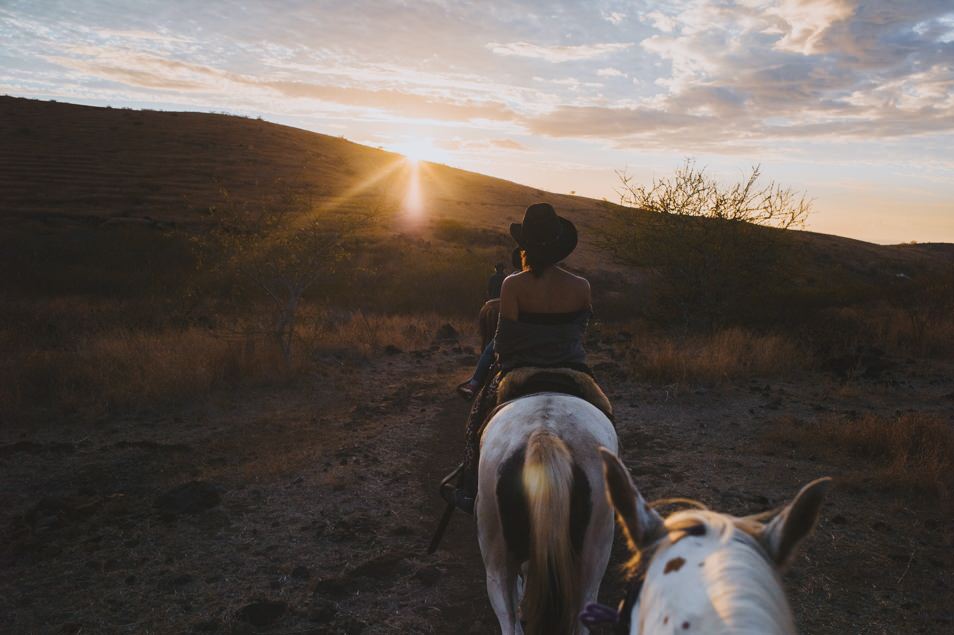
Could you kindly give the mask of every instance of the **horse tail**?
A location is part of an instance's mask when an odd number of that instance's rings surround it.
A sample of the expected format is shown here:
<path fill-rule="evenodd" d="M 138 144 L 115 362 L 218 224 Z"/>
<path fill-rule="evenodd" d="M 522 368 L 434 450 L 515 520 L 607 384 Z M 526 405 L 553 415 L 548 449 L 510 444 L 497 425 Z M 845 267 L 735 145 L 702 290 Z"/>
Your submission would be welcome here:
<path fill-rule="evenodd" d="M 572 634 L 578 632 L 578 614 L 580 610 L 580 590 L 579 559 L 571 539 L 571 508 L 574 483 L 574 462 L 567 445 L 557 436 L 545 430 L 537 430 L 529 436 L 522 475 L 522 484 L 525 492 L 529 523 L 529 557 L 523 608 L 528 635 L 547 634 Z"/>

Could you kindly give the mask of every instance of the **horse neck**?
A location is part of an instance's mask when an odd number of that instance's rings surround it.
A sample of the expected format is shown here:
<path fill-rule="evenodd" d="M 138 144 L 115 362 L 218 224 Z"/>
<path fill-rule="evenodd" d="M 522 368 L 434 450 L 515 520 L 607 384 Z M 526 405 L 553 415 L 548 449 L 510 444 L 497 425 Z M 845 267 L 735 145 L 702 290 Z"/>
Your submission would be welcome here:
<path fill-rule="evenodd" d="M 667 541 L 659 547 L 648 566 L 640 601 L 634 609 L 631 632 L 643 634 L 679 632 L 684 633 L 757 633 L 787 635 L 795 633 L 790 609 L 776 571 L 754 539 L 728 522 L 707 524 L 705 536 L 684 536 L 674 543 Z"/>

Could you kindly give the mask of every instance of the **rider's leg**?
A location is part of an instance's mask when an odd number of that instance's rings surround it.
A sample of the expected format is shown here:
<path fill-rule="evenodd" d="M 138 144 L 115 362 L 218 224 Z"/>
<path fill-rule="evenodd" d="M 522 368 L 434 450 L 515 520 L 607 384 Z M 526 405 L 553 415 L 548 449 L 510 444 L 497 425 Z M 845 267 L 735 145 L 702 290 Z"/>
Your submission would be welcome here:
<path fill-rule="evenodd" d="M 469 380 L 458 386 L 458 390 L 468 398 L 472 397 L 486 380 L 487 374 L 493 362 L 494 354 L 494 342 L 492 339 L 485 348 L 480 357 L 474 372 Z"/>

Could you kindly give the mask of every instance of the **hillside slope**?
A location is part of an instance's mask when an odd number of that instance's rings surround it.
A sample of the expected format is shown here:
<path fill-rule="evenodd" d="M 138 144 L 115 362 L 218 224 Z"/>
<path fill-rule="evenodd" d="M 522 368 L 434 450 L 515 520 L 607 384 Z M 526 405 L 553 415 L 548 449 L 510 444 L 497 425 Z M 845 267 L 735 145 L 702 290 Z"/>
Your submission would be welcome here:
<path fill-rule="evenodd" d="M 209 207 L 222 205 L 228 199 L 246 206 L 271 201 L 290 192 L 305 194 L 320 208 L 346 207 L 400 212 L 390 217 L 401 221 L 393 230 L 412 231 L 429 238 L 437 220 L 445 219 L 492 231 L 505 240 L 508 223 L 518 220 L 527 204 L 546 198 L 581 228 L 581 246 L 571 263 L 584 270 L 615 269 L 595 245 L 593 228 L 603 223 L 616 207 L 595 199 L 557 194 L 441 165 L 423 163 L 418 171 L 399 155 L 330 136 L 247 118 L 206 113 L 143 111 L 83 106 L 0 96 L 0 216 L 8 227 L 17 220 L 61 224 L 65 221 L 132 222 L 141 217 L 180 224 L 200 221 Z M 806 249 L 847 264 L 854 271 L 898 271 L 921 260 L 948 260 L 949 250 L 882 246 L 844 238 L 805 232 L 799 235 Z M 412 212 L 400 213 L 412 189 L 419 189 L 419 203 Z"/>

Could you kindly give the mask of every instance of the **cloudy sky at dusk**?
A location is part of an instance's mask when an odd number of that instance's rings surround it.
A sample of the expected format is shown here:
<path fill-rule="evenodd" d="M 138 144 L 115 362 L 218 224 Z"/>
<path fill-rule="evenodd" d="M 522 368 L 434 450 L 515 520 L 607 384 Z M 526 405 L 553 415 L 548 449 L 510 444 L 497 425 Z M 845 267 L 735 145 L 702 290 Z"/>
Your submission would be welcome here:
<path fill-rule="evenodd" d="M 809 228 L 879 242 L 954 241 L 954 4 L 951 0 L 865 1 L 849 0 L 702 0 L 682 2 L 351 1 L 185 2 L 0 0 L 0 93 L 89 104 L 230 112 L 255 116 L 395 150 L 551 190 L 614 198 L 615 170 L 626 169 L 639 181 L 667 173 L 691 155 L 722 179 L 738 178 L 752 163 L 761 163 L 765 175 L 809 194 L 816 202 Z"/>

